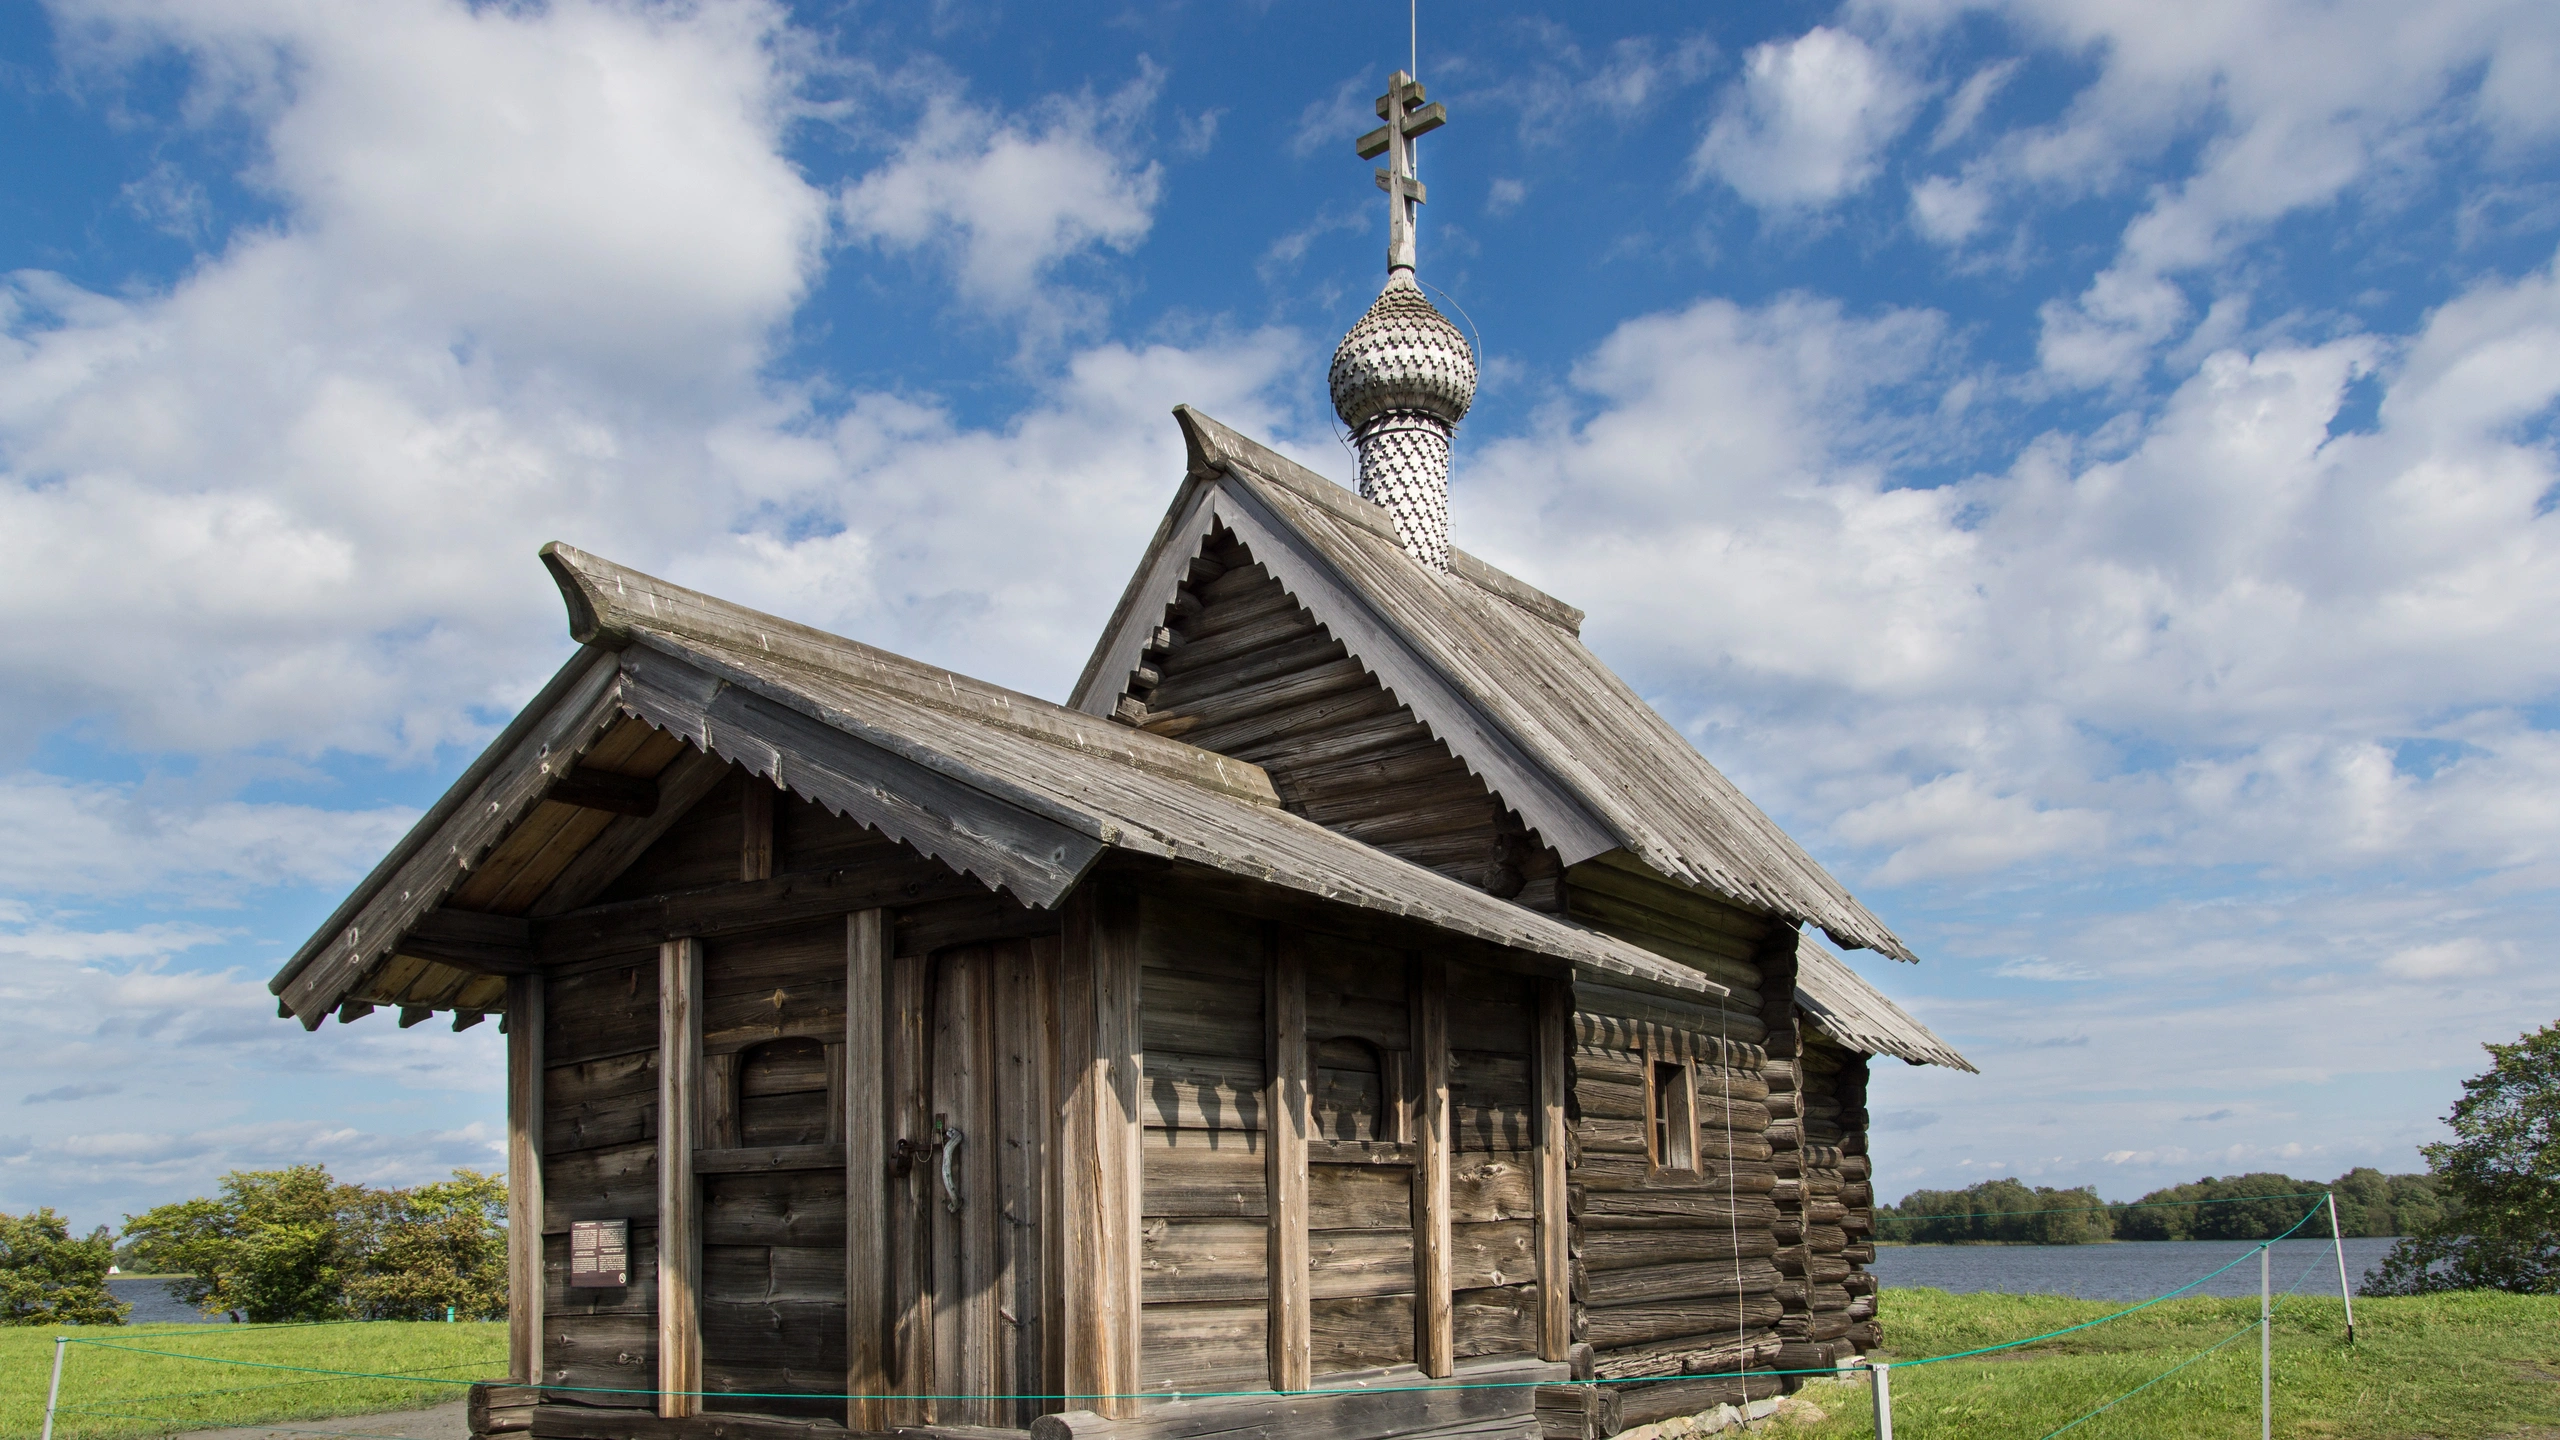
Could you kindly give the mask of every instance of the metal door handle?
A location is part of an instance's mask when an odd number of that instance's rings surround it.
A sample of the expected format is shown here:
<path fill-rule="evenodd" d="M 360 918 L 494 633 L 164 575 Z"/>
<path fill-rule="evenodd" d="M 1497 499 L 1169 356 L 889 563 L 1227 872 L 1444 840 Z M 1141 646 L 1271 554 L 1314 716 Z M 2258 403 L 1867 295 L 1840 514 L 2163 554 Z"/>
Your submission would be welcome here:
<path fill-rule="evenodd" d="M 945 1205 L 948 1212 L 957 1214 L 961 1207 L 961 1199 L 956 1187 L 953 1171 L 953 1159 L 964 1139 L 962 1131 L 956 1127 L 950 1127 L 945 1132 L 942 1145 L 941 1177 L 945 1194 Z"/>

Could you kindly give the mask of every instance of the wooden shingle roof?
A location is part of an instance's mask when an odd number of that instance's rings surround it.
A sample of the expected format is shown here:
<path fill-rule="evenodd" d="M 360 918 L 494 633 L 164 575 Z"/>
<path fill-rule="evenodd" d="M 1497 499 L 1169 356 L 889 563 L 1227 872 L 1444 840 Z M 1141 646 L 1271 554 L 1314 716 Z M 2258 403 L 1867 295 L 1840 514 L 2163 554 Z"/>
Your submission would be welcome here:
<path fill-rule="evenodd" d="M 628 717 L 856 820 L 1032 907 L 1056 906 L 1108 850 L 1186 863 L 1564 962 L 1617 983 L 1694 994 L 1722 988 L 1633 944 L 1507 903 L 1281 810 L 1261 769 L 708 596 L 558 544 L 542 552 L 567 602 L 579 653 L 270 983 L 291 1011 L 312 1025 L 380 974 L 422 924 L 453 922 L 439 907 L 577 767 L 579 758 Z"/>
<path fill-rule="evenodd" d="M 1843 945 L 1911 960 L 1909 949 L 1579 640 L 1580 612 L 1458 550 L 1447 573 L 1417 563 L 1400 548 L 1391 519 L 1379 507 L 1186 406 L 1176 411 L 1190 448 L 1190 472 L 1069 703 L 1096 717 L 1109 714 L 1202 537 L 1223 526 L 1569 864 L 1621 849 L 1666 878 L 1760 912 L 1812 924 Z"/>
<path fill-rule="evenodd" d="M 1818 1029 L 1846 1048 L 1872 1055 L 1893 1055 L 1915 1065 L 1933 1065 L 1979 1073 L 1968 1060 L 1851 970 L 1842 958 L 1817 939 L 1807 934 L 1799 939 L 1794 999 Z"/>

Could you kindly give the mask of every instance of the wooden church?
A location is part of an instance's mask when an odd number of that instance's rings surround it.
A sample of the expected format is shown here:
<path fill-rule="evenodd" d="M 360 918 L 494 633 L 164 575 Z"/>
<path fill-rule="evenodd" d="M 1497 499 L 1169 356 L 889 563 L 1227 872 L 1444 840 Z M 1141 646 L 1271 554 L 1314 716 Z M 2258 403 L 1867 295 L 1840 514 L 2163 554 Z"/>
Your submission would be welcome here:
<path fill-rule="evenodd" d="M 1188 469 L 1067 705 L 1059 706 L 688 590 L 561 545 L 543 549 L 580 649 L 274 979 L 284 1012 L 311 1027 L 396 1008 L 400 1025 L 501 1017 L 508 1064 L 511 1374 L 473 1392 L 474 1431 L 563 1437 L 966 1436 L 1587 1436 L 1755 1396 L 1877 1341 L 1865 1092 L 1870 1057 L 1972 1068 L 1812 937 L 1912 959 L 1902 944 L 1580 643 L 1581 613 L 1448 544 L 1449 442 L 1474 392 L 1474 357 L 1413 283 L 1411 143 L 1442 115 L 1399 73 L 1361 153 L 1390 155 L 1390 282 L 1334 358 L 1332 396 L 1362 455 L 1357 494 L 1184 407 Z"/>

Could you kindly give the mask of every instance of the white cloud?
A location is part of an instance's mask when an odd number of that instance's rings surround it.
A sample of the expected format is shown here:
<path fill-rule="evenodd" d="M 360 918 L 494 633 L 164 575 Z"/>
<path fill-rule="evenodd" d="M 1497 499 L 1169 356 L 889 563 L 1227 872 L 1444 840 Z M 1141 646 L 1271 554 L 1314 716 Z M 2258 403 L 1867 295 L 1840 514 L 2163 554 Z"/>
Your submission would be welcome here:
<path fill-rule="evenodd" d="M 2508 967 L 2516 956 L 2512 943 L 2492 943 L 2473 936 L 2407 947 L 2384 958 L 2378 967 L 2383 974 L 2397 979 L 2427 981 L 2486 978 Z"/>
<path fill-rule="evenodd" d="M 2406 204 L 2407 177 L 2425 174 L 2468 131 L 2517 156 L 2560 126 L 2549 75 L 2560 52 L 2560 11 L 2528 0 L 2458 0 L 2418 7 L 2381 0 L 2238 0 L 2174 14 L 2098 0 L 1867 0 L 1859 13 L 1907 36 L 1943 30 L 1974 11 L 2003 13 L 2030 44 L 2092 64 L 2097 74 L 2056 120 L 1999 136 L 1967 173 L 1965 192 L 1934 190 L 1914 216 L 1931 238 L 1953 240 L 1993 193 L 2037 193 L 2069 200 L 2145 187 L 2147 198 L 2082 296 L 2046 307 L 2044 360 L 2053 377 L 2070 385 L 2107 386 L 2139 375 L 2149 355 L 2179 332 L 2187 309 L 2163 285 L 2226 266 L 2242 247 L 2285 218 L 2362 200 L 2386 211 Z M 1999 68 L 1979 70 L 1949 105 L 1938 144 L 1971 129 Z M 2194 150 L 2192 167 L 2163 179 L 2154 164 L 2183 146 Z"/>
<path fill-rule="evenodd" d="M 1943 245 L 1959 245 L 1981 230 L 1987 218 L 1992 197 L 1985 187 L 1962 178 L 1928 176 L 1910 186 L 1910 202 L 1914 225 L 1924 237 Z"/>
<path fill-rule="evenodd" d="M 248 887 L 349 883 L 406 831 L 417 815 L 403 806 L 350 810 L 232 800 L 198 803 L 128 785 L 75 782 L 34 773 L 0 778 L 0 894 L 71 896 L 127 896 L 148 892 L 163 900 L 187 893 L 202 899 Z"/>
<path fill-rule="evenodd" d="M 1980 67 L 1960 85 L 1943 110 L 1940 122 L 1932 135 L 1929 146 L 1931 150 L 1941 150 L 1960 141 L 1972 132 L 1988 105 L 2013 77 L 2023 62 L 2013 57 Z"/>
<path fill-rule="evenodd" d="M 1064 303 L 1045 281 L 1063 261 L 1098 247 L 1126 254 L 1145 239 L 1161 189 L 1162 167 L 1152 160 L 1139 164 L 1133 135 L 1161 88 L 1162 72 L 1151 68 L 1106 100 L 1085 96 L 1054 98 L 1031 124 L 962 103 L 955 94 L 933 96 L 920 125 L 889 162 L 845 188 L 839 202 L 849 232 L 893 251 L 919 251 L 952 264 L 962 296 L 993 311 L 1012 312 Z"/>
<path fill-rule="evenodd" d="M 1862 188 L 1878 171 L 1880 153 L 1905 129 L 1920 99 L 1920 88 L 1856 34 L 1819 26 L 1792 40 L 1755 46 L 1745 57 L 1742 78 L 1729 94 L 1693 157 L 1693 174 L 1718 177 L 1753 204 L 1776 211 L 1820 207 Z"/>
<path fill-rule="evenodd" d="M 1622 325 L 1576 373 L 1590 412 L 1478 450 L 1461 474 L 1460 531 L 1587 606 L 1603 654 L 1672 693 L 1661 701 L 1766 804 L 1829 820 L 1823 840 L 1876 856 L 1882 882 L 2046 864 L 2470 867 L 2536 864 L 2560 844 L 2560 743 L 2512 710 L 2560 687 L 2560 654 L 2537 638 L 2560 597 L 2560 517 L 2539 511 L 2560 464 L 2514 428 L 2560 391 L 2560 280 L 2550 270 L 2483 284 L 2440 308 L 2414 336 L 2218 352 L 2108 450 L 2047 436 L 2000 470 L 1929 490 L 1893 487 L 1894 467 L 1975 421 L 1941 413 L 1945 341 L 1934 317 L 1899 311 L 1863 318 L 1794 298 L 1749 311 L 1715 302 Z M 2332 437 L 2328 429 L 2351 380 L 2367 374 L 2384 386 L 2378 429 Z M 2460 741 L 2461 757 L 2423 776 L 2397 767 L 2395 736 Z"/>

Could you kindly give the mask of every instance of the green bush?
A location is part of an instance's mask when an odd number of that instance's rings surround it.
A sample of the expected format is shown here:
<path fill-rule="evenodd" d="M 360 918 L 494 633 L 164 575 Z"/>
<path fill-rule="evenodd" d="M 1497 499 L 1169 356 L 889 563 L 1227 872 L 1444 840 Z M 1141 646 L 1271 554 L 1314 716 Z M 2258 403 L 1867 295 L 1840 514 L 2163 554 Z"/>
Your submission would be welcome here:
<path fill-rule="evenodd" d="M 106 1283 L 114 1246 L 103 1226 L 83 1240 L 71 1240 L 65 1220 L 48 1207 L 22 1216 L 0 1215 L 0 1324 L 23 1326 L 74 1324 L 87 1325 L 122 1325 L 130 1307 L 114 1299 Z"/>
<path fill-rule="evenodd" d="M 2490 1070 L 2468 1080 L 2448 1120 L 2456 1138 L 2423 1148 L 2444 1207 L 2438 1217 L 2397 1245 L 2365 1288 L 2370 1295 L 2408 1295 L 2455 1289 L 2496 1289 L 2521 1294 L 2560 1294 L 2560 1023 L 2524 1035 L 2513 1045 L 2486 1045 L 2494 1060 Z"/>
<path fill-rule="evenodd" d="M 319 1165 L 277 1171 L 233 1172 L 222 1179 L 219 1198 L 194 1198 L 128 1217 L 124 1246 L 138 1264 L 183 1275 L 172 1287 L 179 1298 L 209 1313 L 234 1311 L 258 1323 L 336 1319 L 442 1319 L 447 1306 L 472 1319 L 505 1314 L 503 1181 L 471 1170 L 456 1170 L 452 1180 L 403 1190 L 377 1190 L 337 1182 Z"/>

